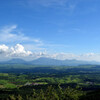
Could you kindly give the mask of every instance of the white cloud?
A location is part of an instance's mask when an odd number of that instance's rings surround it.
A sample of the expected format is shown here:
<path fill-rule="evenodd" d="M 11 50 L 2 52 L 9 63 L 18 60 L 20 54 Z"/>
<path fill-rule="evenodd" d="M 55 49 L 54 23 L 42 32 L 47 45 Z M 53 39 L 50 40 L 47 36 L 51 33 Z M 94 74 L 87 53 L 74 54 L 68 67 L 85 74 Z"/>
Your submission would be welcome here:
<path fill-rule="evenodd" d="M 0 45 L 0 53 L 2 53 L 8 51 L 8 47 L 5 45 Z"/>
<path fill-rule="evenodd" d="M 18 44 L 14 47 L 11 47 L 10 50 L 11 51 L 10 56 L 16 57 L 14 56 L 19 57 L 23 57 L 32 55 L 32 52 L 30 51 L 25 51 L 24 47 L 20 44 Z"/>
<path fill-rule="evenodd" d="M 38 7 L 41 8 L 39 7 L 44 7 L 48 8 L 46 7 L 51 8 L 52 8 L 56 9 L 54 8 L 58 9 L 62 10 L 61 9 L 70 11 L 75 9 L 77 4 L 77 2 L 80 2 L 76 0 L 26 0 L 26 2 L 22 1 L 23 2 L 19 2 L 20 5 L 25 7 L 29 7 L 37 9 Z"/>
<path fill-rule="evenodd" d="M 40 0 L 37 2 L 44 6 L 54 6 L 55 5 L 64 6 L 68 0 Z"/>
<path fill-rule="evenodd" d="M 51 6 L 60 5 L 58 6 L 63 6 L 67 3 L 65 2 L 68 2 L 68 0 L 37 0 L 39 1 L 33 0 L 28 0 L 27 3 L 28 1 L 29 5 L 38 4 L 42 6 L 48 7 Z"/>
<path fill-rule="evenodd" d="M 100 53 L 92 53 L 80 54 L 66 53 L 55 53 L 57 54 L 52 54 L 51 58 L 60 59 L 60 60 L 73 59 L 79 60 L 90 61 L 96 61 L 100 62 Z"/>
<path fill-rule="evenodd" d="M 10 26 L 6 26 L 2 29 L 1 29 L 0 33 L 1 32 L 5 34 L 12 32 L 12 30 L 16 29 L 17 27 L 17 25 L 14 25 Z"/>
<path fill-rule="evenodd" d="M 74 59 L 78 56 L 77 55 L 70 53 L 55 53 L 57 54 L 53 54 L 53 57 L 60 60 L 70 59 Z"/>
<path fill-rule="evenodd" d="M 11 26 L 7 26 L 1 29 L 0 32 L 0 42 L 4 42 L 8 43 L 11 42 L 9 43 L 14 42 L 19 43 L 24 41 L 25 42 L 30 42 L 28 41 L 32 42 L 37 43 L 39 44 L 43 42 L 39 39 L 33 37 L 33 38 L 26 36 L 20 31 L 17 29 L 17 25 L 13 25 Z"/>
<path fill-rule="evenodd" d="M 0 45 L 0 57 L 2 55 L 4 57 L 23 57 L 32 55 L 32 52 L 30 51 L 26 51 L 22 45 L 20 44 L 18 44 L 14 47 L 9 47 L 5 45 Z"/>
<path fill-rule="evenodd" d="M 17 44 L 13 47 L 9 47 L 3 44 L 4 45 L 0 45 L 0 60 L 7 60 L 13 58 L 21 58 L 27 60 L 32 60 L 43 56 L 44 55 L 46 54 L 43 52 L 33 52 L 26 50 L 25 49 L 23 45 L 19 44 Z"/>
<path fill-rule="evenodd" d="M 82 54 L 77 57 L 78 60 L 82 60 L 91 61 L 99 61 L 100 63 L 100 53 L 85 53 L 87 54 Z"/>

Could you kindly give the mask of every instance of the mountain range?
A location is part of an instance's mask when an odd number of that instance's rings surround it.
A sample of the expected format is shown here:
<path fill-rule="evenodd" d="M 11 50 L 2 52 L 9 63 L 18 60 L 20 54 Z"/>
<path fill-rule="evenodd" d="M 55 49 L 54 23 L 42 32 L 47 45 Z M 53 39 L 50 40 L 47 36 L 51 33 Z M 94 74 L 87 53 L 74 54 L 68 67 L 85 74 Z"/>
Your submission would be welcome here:
<path fill-rule="evenodd" d="M 100 62 L 90 61 L 83 61 L 74 59 L 72 60 L 67 60 L 69 59 L 65 60 L 60 60 L 48 58 L 43 57 L 30 61 L 26 61 L 22 59 L 13 59 L 6 61 L 0 62 L 0 64 L 24 64 L 37 65 L 54 65 L 58 66 L 63 65 L 72 66 L 85 65 L 100 65 Z"/>

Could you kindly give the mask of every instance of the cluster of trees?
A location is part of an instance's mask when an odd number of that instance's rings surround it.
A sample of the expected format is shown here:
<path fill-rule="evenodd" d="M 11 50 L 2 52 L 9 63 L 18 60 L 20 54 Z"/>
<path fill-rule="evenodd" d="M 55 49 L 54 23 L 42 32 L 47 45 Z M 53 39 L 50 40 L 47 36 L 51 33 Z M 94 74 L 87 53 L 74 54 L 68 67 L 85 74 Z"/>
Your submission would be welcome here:
<path fill-rule="evenodd" d="M 12 88 L 11 92 L 9 89 L 8 92 L 8 93 L 4 95 L 4 94 L 2 95 L 1 95 L 2 93 L 1 92 L 7 93 L 5 92 L 7 92 L 7 90 L 3 90 L 3 91 L 0 90 L 0 96 L 0 100 L 100 100 L 100 90 L 93 91 L 89 92 L 84 92 L 82 91 L 78 88 L 72 88 L 70 87 L 64 88 L 59 85 L 56 87 L 55 87 L 51 85 L 50 84 L 47 88 L 43 88 L 37 89 L 30 87 L 23 87 L 23 90 L 17 88 L 13 90 Z"/>
<path fill-rule="evenodd" d="M 9 94 L 6 98 L 3 99 L 2 97 L 0 100 L 80 100 L 81 98 L 84 94 L 82 91 L 75 89 L 77 88 L 74 89 L 70 87 L 68 87 L 64 89 L 60 87 L 60 86 L 59 84 L 57 88 L 56 88 L 51 85 L 46 88 L 48 89 L 37 89 L 39 90 L 33 89 L 31 93 L 30 94 L 30 90 L 28 94 L 27 91 L 29 90 L 24 90 L 24 94 L 23 92 L 22 94 L 20 90 L 17 91 L 20 91 L 16 94 L 17 93 L 13 94 Z"/>

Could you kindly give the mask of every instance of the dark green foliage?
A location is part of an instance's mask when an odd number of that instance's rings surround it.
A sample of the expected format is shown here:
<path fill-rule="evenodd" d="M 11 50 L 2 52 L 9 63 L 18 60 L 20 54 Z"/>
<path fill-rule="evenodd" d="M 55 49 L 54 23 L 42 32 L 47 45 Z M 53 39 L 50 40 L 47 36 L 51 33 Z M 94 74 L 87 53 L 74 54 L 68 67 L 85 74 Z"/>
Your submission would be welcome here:
<path fill-rule="evenodd" d="M 24 91 L 20 90 L 22 89 L 16 91 L 15 89 L 10 91 L 12 91 L 12 93 L 10 94 L 8 90 L 8 93 L 4 99 L 2 97 L 0 100 L 2 99 L 3 100 L 78 100 L 82 97 L 80 96 L 83 96 L 83 92 L 80 91 L 72 88 L 70 87 L 63 89 L 58 85 L 57 87 L 51 85 L 49 86 L 45 89 L 37 89 L 39 90 L 33 89 L 32 88 L 28 90 L 31 90 L 29 91 L 24 89 Z M 17 93 L 14 92 L 15 90 L 16 92 Z M 26 93 L 28 91 L 27 95 Z"/>

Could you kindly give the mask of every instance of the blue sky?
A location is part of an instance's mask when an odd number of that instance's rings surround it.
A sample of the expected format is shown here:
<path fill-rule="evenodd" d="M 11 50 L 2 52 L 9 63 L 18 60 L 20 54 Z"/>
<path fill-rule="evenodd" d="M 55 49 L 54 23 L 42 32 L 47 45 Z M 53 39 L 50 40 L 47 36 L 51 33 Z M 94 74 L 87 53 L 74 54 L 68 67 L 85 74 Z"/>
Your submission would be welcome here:
<path fill-rule="evenodd" d="M 98 58 L 100 51 L 100 44 L 99 46 L 100 40 L 100 0 L 1 0 L 0 3 L 0 35 L 1 39 L 0 41 L 1 49 L 3 45 L 4 45 L 10 48 L 12 47 L 14 48 L 18 44 L 22 45 L 26 51 L 30 51 L 33 53 L 40 52 L 44 52 L 50 54 L 62 54 L 60 53 L 72 54 L 76 55 L 74 58 L 78 55 L 86 55 L 90 54 L 89 56 L 90 58 L 91 54 L 96 56 L 91 58 L 91 60 L 95 60 L 98 61 L 99 57 Z M 87 60 L 85 56 L 84 59 L 82 58 L 83 60 Z M 64 57 L 68 59 L 69 55 L 68 57 Z M 3 50 L 4 49 L 0 50 L 3 51 Z"/>

